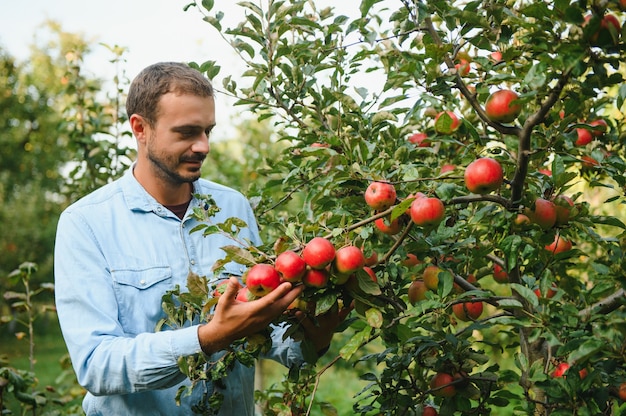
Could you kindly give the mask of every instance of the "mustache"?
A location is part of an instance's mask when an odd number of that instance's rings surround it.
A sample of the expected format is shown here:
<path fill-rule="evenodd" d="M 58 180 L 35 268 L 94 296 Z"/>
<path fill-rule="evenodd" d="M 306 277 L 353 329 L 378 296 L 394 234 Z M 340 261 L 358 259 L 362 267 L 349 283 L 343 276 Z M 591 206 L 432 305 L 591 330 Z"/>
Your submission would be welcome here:
<path fill-rule="evenodd" d="M 184 156 L 180 158 L 180 162 L 198 162 L 202 163 L 206 158 L 206 154 L 199 153 L 195 153 L 192 155 L 188 156 Z"/>

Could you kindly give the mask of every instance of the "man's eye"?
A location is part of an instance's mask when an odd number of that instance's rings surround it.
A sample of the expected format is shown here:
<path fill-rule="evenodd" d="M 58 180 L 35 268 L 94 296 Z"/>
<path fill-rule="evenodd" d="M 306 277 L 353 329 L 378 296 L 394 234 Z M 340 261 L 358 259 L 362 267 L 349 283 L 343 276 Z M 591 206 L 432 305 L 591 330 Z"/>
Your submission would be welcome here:
<path fill-rule="evenodd" d="M 198 135 L 198 131 L 192 130 L 183 130 L 179 132 L 183 138 L 190 138 L 194 136 Z"/>

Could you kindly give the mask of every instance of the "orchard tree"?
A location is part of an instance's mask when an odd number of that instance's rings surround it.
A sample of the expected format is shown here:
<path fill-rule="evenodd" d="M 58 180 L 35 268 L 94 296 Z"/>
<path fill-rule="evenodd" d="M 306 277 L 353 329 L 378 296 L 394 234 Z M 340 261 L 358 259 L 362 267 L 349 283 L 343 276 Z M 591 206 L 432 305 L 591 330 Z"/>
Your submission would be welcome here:
<path fill-rule="evenodd" d="M 31 45 L 31 52 L 26 62 L 19 62 L 0 47 L 0 78 L 3 94 L 0 98 L 0 140 L 3 150 L 0 156 L 0 164 L 3 168 L 0 178 L 0 222 L 15 225 L 5 227 L 0 238 L 0 273 L 6 276 L 25 260 L 37 263 L 40 268 L 40 274 L 51 279 L 52 253 L 57 218 L 64 206 L 89 191 L 105 183 L 120 173 L 130 151 L 124 144 L 122 126 L 125 117 L 121 115 L 122 90 L 125 83 L 123 75 L 115 79 L 117 90 L 109 97 L 102 97 L 102 82 L 83 68 L 83 60 L 91 51 L 87 40 L 78 35 L 64 31 L 57 22 L 48 21 L 39 28 L 42 41 Z M 110 47 L 114 63 L 122 60 L 123 49 Z"/>
<path fill-rule="evenodd" d="M 185 9 L 196 9 L 233 47 L 247 67 L 242 80 L 220 73 L 219 62 L 195 63 L 223 93 L 230 94 L 260 119 L 272 119 L 281 141 L 289 143 L 282 156 L 269 161 L 271 179 L 259 195 L 257 211 L 265 243 L 262 247 L 227 247 L 225 261 L 271 264 L 284 250 L 298 253 L 317 276 L 306 285 L 301 301 L 313 316 L 350 303 L 354 308 L 344 328 L 349 337 L 336 358 L 349 361 L 368 385 L 354 400 L 354 414 L 419 415 L 436 408 L 440 414 L 526 414 L 547 415 L 620 414 L 625 409 L 619 388 L 626 380 L 624 191 L 626 187 L 623 113 L 626 90 L 623 86 L 626 55 L 622 23 L 624 2 L 467 1 L 365 0 L 345 14 L 309 1 L 265 1 L 240 3 L 246 17 L 238 26 L 223 27 L 224 15 L 211 1 L 193 2 Z M 316 367 L 291 370 L 289 388 L 275 400 L 264 400 L 264 414 L 307 413 L 311 404 Z M 307 258 L 307 244 L 317 237 L 324 237 L 336 248 L 359 247 L 368 260 L 346 276 L 336 260 L 323 267 Z M 366 195 L 372 183 L 392 185 L 395 195 L 391 206 Z M 215 301 L 200 299 L 208 291 L 197 284 L 189 288 L 204 309 Z M 243 224 L 234 221 L 203 232 L 230 232 Z M 303 203 L 294 211 L 283 207 L 296 196 Z M 206 283 L 202 276 L 189 281 Z"/>

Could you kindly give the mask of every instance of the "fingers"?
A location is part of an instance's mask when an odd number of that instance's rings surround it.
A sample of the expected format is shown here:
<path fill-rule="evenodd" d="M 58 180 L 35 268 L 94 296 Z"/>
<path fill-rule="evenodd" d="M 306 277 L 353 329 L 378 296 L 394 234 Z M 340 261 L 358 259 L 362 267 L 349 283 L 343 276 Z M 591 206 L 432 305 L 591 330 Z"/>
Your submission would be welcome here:
<path fill-rule="evenodd" d="M 293 287 L 291 283 L 287 282 L 282 282 L 278 287 L 268 294 L 264 296 L 261 300 L 265 300 L 269 304 L 277 303 L 284 304 L 284 309 L 295 300 L 299 296 L 303 289 L 302 285 Z"/>
<path fill-rule="evenodd" d="M 241 287 L 241 285 L 236 277 L 232 276 L 229 279 L 223 294 L 219 299 L 218 304 L 223 304 L 225 299 L 230 302 L 234 300 L 237 294 Z"/>

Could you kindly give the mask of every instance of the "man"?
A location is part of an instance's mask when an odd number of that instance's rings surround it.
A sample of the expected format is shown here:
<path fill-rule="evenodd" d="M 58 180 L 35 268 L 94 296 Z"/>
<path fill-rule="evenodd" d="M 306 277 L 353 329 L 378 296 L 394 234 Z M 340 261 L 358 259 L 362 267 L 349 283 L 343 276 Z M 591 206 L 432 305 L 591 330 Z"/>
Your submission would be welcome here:
<path fill-rule="evenodd" d="M 249 204 L 239 192 L 200 178 L 201 166 L 209 150 L 209 136 L 216 123 L 213 90 L 210 82 L 197 71 L 179 63 L 158 63 L 143 70 L 131 84 L 126 105 L 130 126 L 137 142 L 137 160 L 124 176 L 83 198 L 65 210 L 59 221 L 55 250 L 56 305 L 61 326 L 79 383 L 88 390 L 83 405 L 86 415 L 188 415 L 201 395 L 219 387 L 208 383 L 177 406 L 174 399 L 178 388 L 189 380 L 178 370 L 177 358 L 202 352 L 209 355 L 221 352 L 234 341 L 263 330 L 293 302 L 303 289 L 284 283 L 268 295 L 254 302 L 239 302 L 234 299 L 240 286 L 237 279 L 245 270 L 237 263 L 228 263 L 222 276 L 212 276 L 211 266 L 224 255 L 220 247 L 233 244 L 232 240 L 218 234 L 203 237 L 201 232 L 189 233 L 198 223 L 189 214 L 202 203 L 192 195 L 211 195 L 221 209 L 213 219 L 217 224 L 232 216 L 243 219 L 248 225 L 238 237 L 255 245 L 260 243 L 256 222 Z M 212 282 L 231 276 L 224 294 L 220 298 L 210 323 L 154 333 L 155 325 L 164 315 L 161 304 L 163 294 L 177 285 L 184 289 L 189 272 L 209 277 Z M 219 388 L 224 397 L 220 415 L 253 415 L 253 369 L 238 364 Z M 288 339 L 284 342 L 278 328 L 269 356 L 288 366 L 302 364 L 298 343 Z M 334 327 L 343 316 L 334 315 L 317 326 L 305 319 L 302 324 L 319 352 L 329 345 Z"/>

